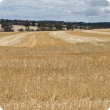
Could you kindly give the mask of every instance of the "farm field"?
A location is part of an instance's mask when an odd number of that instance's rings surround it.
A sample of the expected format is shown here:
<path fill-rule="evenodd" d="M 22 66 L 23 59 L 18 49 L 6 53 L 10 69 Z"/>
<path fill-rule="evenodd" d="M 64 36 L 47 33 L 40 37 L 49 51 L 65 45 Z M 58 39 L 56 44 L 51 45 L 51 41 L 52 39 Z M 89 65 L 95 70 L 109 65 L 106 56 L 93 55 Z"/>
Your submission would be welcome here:
<path fill-rule="evenodd" d="M 4 110 L 107 110 L 110 106 L 110 47 L 110 30 L 108 29 L 103 31 L 101 30 L 97 30 L 83 31 L 79 30 L 69 31 L 50 31 L 52 32 L 47 31 L 43 32 L 44 31 L 36 32 L 18 32 L 4 33 L 0 32 L 0 107 Z"/>

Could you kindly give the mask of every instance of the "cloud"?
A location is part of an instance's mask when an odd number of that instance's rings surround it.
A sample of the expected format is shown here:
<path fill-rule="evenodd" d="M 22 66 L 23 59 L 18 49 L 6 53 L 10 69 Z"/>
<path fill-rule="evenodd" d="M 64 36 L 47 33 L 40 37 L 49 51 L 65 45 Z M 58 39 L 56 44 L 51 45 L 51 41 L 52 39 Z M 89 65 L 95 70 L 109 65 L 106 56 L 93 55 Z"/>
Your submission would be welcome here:
<path fill-rule="evenodd" d="M 85 10 L 85 15 L 88 16 L 99 16 L 101 12 L 102 11 L 98 8 L 87 8 L 89 9 Z"/>
<path fill-rule="evenodd" d="M 44 1 L 38 0 L 18 0 L 20 1 L 12 0 L 4 0 L 0 5 L 0 18 L 11 19 L 21 19 L 38 20 L 55 20 L 72 21 L 81 21 L 88 22 L 99 21 L 109 21 L 110 15 L 109 16 L 110 8 L 110 3 L 106 0 L 66 0 L 54 0 L 56 1 L 50 0 L 42 0 Z M 105 17 L 106 14 L 106 19 Z"/>
<path fill-rule="evenodd" d="M 86 0 L 86 3 L 90 4 L 91 6 L 95 7 L 99 6 L 97 7 L 101 6 L 105 6 L 105 7 L 109 5 L 109 2 L 106 0 Z"/>

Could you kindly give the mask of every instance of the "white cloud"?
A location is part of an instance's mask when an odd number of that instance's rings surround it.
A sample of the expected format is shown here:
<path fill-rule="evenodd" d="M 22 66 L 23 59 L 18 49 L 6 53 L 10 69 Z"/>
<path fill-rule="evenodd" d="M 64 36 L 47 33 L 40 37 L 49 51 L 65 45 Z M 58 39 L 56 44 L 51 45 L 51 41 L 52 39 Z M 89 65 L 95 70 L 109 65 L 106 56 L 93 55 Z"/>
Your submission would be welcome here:
<path fill-rule="evenodd" d="M 56 1 L 50 0 L 42 0 L 44 1 L 38 0 L 18 0 L 20 1 L 14 0 L 4 0 L 0 5 L 0 18 L 17 19 L 24 19 L 41 20 L 56 20 L 73 21 L 97 21 L 109 21 L 110 15 L 110 5 L 108 1 L 106 0 L 70 0 L 54 0 Z M 105 17 L 106 14 L 106 19 Z"/>

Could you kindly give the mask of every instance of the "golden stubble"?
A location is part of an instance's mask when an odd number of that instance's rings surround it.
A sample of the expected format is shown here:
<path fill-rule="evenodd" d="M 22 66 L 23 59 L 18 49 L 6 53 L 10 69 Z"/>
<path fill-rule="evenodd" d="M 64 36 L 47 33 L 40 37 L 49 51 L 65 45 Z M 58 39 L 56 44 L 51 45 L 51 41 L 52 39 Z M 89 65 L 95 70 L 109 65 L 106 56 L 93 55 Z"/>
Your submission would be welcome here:
<path fill-rule="evenodd" d="M 0 37 L 3 37 L 13 35 L 20 34 L 20 32 L 0 32 Z"/>
<path fill-rule="evenodd" d="M 23 41 L 16 45 L 18 47 L 40 47 L 51 46 L 49 47 L 54 46 L 69 44 L 70 43 L 67 43 L 59 39 L 53 38 L 50 36 L 49 35 L 50 32 L 48 31 L 42 32 L 38 31 L 40 32 L 36 32 L 33 34 L 28 35 Z"/>
<path fill-rule="evenodd" d="M 93 29 L 96 31 L 105 32 L 109 32 L 110 34 L 110 29 Z"/>
<path fill-rule="evenodd" d="M 99 38 L 108 38 L 109 39 L 110 38 L 110 35 L 106 35 L 106 34 L 98 34 L 98 33 L 88 33 L 86 31 L 83 31 L 83 30 L 73 30 L 73 31 L 67 31 L 68 34 L 73 34 L 73 35 L 80 35 L 80 36 L 85 36 L 85 37 L 99 37 Z M 99 31 L 99 30 L 95 30 L 96 32 L 105 32 L 105 31 Z M 109 32 L 110 32 L 110 29 Z M 94 30 L 93 30 L 94 31 Z M 92 32 L 92 31 L 91 32 Z"/>
<path fill-rule="evenodd" d="M 67 43 L 61 40 L 50 37 L 47 32 L 42 32 L 40 33 L 36 33 L 28 36 L 26 41 L 21 42 L 21 44 L 26 43 L 30 41 L 31 37 L 38 42 L 31 47 L 33 42 L 29 44 L 29 47 L 22 46 L 20 47 L 0 47 L 0 105 L 3 110 L 101 110 L 106 110 L 110 105 L 110 57 L 109 48 L 107 51 L 106 46 L 102 51 L 100 46 L 93 46 L 89 44 L 83 44 L 85 43 L 75 45 Z M 78 48 L 83 48 L 88 49 L 88 48 L 92 51 L 85 51 Z M 95 48 L 100 49 L 100 52 L 96 51 L 94 52 Z"/>

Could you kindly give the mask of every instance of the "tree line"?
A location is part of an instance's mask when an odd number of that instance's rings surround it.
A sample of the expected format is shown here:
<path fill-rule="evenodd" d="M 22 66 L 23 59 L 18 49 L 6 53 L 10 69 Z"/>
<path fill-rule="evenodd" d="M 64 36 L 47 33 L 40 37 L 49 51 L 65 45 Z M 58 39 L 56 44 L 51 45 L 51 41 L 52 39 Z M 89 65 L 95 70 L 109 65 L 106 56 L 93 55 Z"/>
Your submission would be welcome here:
<path fill-rule="evenodd" d="M 39 22 L 34 21 L 22 20 L 23 21 L 17 20 L 11 20 L 13 21 L 9 20 L 2 20 L 0 21 L 2 30 L 6 32 L 10 32 L 14 31 L 13 29 L 13 25 L 17 24 L 15 23 L 19 24 L 22 23 L 20 24 L 25 26 L 25 30 L 21 28 L 22 29 L 17 30 L 20 31 L 47 31 L 58 30 L 56 31 L 60 30 L 64 30 L 64 28 L 68 30 L 81 29 L 97 29 L 104 28 L 108 28 L 110 27 L 110 23 L 89 23 L 77 22 L 79 23 L 75 22 L 74 23 L 72 22 L 64 22 L 60 21 L 62 22 L 58 21 L 60 22 L 55 21 L 57 22 L 53 21 L 37 21 Z M 30 26 L 36 26 L 36 30 L 32 29 L 30 29 Z M 38 26 L 38 30 L 37 28 Z"/>
<path fill-rule="evenodd" d="M 41 21 L 36 24 L 36 22 L 34 21 L 30 22 L 27 20 L 25 21 L 24 21 L 22 25 L 25 26 L 25 30 L 21 28 L 22 29 L 18 29 L 18 31 L 47 31 L 58 30 L 62 30 L 62 24 L 55 23 L 55 24 L 49 22 Z M 4 29 L 2 30 L 6 32 L 10 32 L 15 31 L 11 28 L 13 28 L 13 24 L 12 23 L 2 22 L 1 23 L 1 28 Z M 36 30 L 30 29 L 30 26 L 36 26 Z M 38 26 L 38 30 L 37 28 Z"/>
<path fill-rule="evenodd" d="M 24 21 L 22 25 L 25 26 L 25 30 L 21 28 L 22 29 L 18 29 L 18 31 L 51 31 L 55 30 L 53 31 L 57 30 L 55 31 L 63 30 L 63 28 L 66 28 L 67 30 L 72 29 L 70 30 L 77 29 L 78 28 L 78 24 L 72 25 L 71 23 L 67 23 L 65 26 L 59 23 L 55 23 L 57 22 L 53 23 L 44 21 L 39 21 L 36 25 L 36 22 L 34 21 L 30 22 L 27 20 L 25 21 Z M 13 24 L 9 22 L 10 23 L 6 22 L 1 22 L 1 28 L 4 30 L 2 31 L 9 32 L 15 31 L 11 28 L 13 28 Z M 30 29 L 30 26 L 36 26 L 36 30 Z M 38 26 L 38 30 L 37 28 Z"/>

